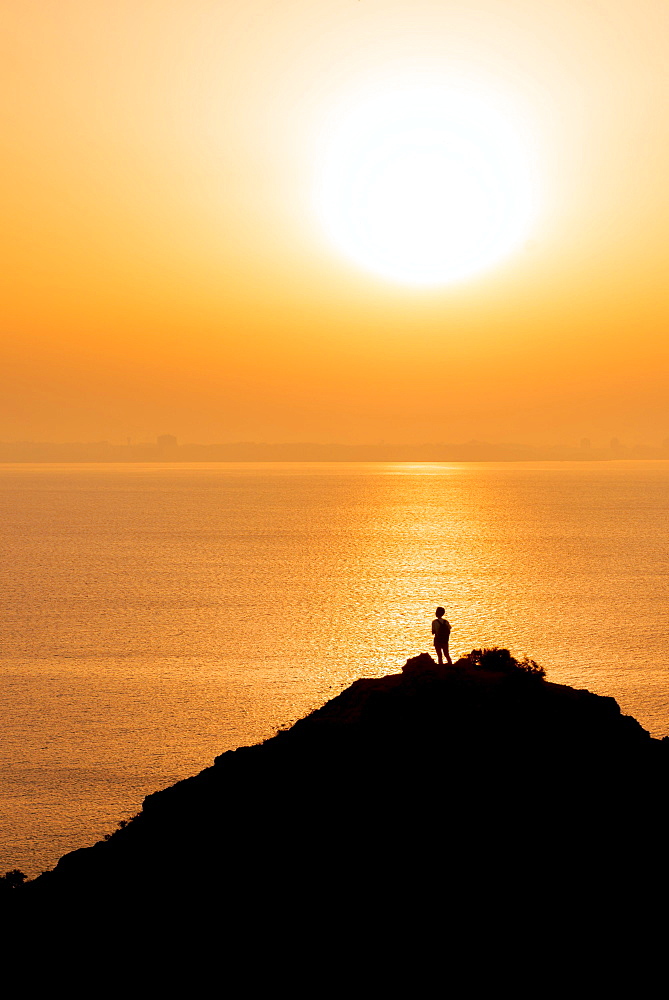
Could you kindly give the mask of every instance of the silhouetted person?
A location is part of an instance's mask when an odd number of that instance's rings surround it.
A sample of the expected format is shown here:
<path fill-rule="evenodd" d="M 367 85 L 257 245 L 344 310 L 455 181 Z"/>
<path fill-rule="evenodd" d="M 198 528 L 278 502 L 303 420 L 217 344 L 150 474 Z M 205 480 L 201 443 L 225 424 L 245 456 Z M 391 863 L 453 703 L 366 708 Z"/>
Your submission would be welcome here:
<path fill-rule="evenodd" d="M 436 617 L 432 622 L 432 633 L 434 636 L 434 644 L 438 659 L 439 664 L 443 665 L 443 656 L 445 655 L 448 664 L 452 665 L 449 649 L 449 641 L 451 630 L 451 624 L 444 618 L 445 610 L 443 607 L 436 607 Z"/>

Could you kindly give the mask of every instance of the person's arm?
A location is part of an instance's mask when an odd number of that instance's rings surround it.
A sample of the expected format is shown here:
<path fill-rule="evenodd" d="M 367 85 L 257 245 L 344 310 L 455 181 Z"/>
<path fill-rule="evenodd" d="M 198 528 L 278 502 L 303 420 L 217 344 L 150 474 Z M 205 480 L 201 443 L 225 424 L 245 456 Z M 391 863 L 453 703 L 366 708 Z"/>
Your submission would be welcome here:
<path fill-rule="evenodd" d="M 438 624 L 438 620 L 434 620 L 432 621 L 431 630 L 433 635 L 437 635 Z"/>

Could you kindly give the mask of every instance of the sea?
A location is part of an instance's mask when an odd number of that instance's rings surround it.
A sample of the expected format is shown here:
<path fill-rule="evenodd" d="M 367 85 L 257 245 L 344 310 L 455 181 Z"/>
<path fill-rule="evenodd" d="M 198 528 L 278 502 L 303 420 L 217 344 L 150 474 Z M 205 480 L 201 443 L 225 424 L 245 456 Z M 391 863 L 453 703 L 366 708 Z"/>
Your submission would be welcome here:
<path fill-rule="evenodd" d="M 0 465 L 0 566 L 2 609 L 0 644 L 3 738 L 0 747 L 0 873 L 17 867 L 30 876 L 51 868 L 66 851 L 92 844 L 139 811 L 144 796 L 208 767 L 223 751 L 264 740 L 335 695 L 357 678 L 399 672 L 407 658 L 432 649 L 430 625 L 437 604 L 446 608 L 454 657 L 483 646 L 504 646 L 545 666 L 549 680 L 613 697 L 655 737 L 669 735 L 669 461 L 572 463 L 392 464 L 381 463 L 49 464 Z"/>

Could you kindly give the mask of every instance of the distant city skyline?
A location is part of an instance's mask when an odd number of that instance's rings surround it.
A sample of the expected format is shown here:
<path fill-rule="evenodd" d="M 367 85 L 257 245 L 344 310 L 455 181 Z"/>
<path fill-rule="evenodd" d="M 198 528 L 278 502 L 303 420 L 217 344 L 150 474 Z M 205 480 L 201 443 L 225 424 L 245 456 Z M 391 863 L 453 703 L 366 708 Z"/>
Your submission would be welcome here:
<path fill-rule="evenodd" d="M 407 461 L 411 462 L 460 461 L 548 461 L 632 459 L 669 459 L 669 437 L 658 444 L 625 444 L 615 437 L 602 445 L 585 438 L 572 445 L 525 445 L 509 442 L 489 442 L 472 440 L 460 443 L 428 442 L 413 444 L 386 442 L 370 442 L 359 444 L 312 442 L 260 442 L 244 441 L 208 444 L 192 442 L 179 443 L 176 435 L 162 434 L 153 441 L 113 443 L 107 441 L 89 442 L 0 442 L 0 462 L 51 462 L 195 461 Z"/>

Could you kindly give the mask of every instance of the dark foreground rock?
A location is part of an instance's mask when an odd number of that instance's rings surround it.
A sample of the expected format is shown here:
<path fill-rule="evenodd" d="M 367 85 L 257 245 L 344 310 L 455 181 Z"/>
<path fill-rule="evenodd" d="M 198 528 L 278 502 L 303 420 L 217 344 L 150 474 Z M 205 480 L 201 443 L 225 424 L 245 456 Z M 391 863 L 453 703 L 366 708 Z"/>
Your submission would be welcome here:
<path fill-rule="evenodd" d="M 260 745 L 225 753 L 198 775 L 148 797 L 139 816 L 105 842 L 64 856 L 55 869 L 19 890 L 21 919 L 32 933 L 41 920 L 52 926 L 67 913 L 68 927 L 95 926 L 114 915 L 115 926 L 164 941 L 203 923 L 216 934 L 228 962 L 252 941 L 289 948 L 315 937 L 332 945 L 383 928 L 384 934 L 440 927 L 449 919 L 497 934 L 519 919 L 527 932 L 533 923 L 568 911 L 571 926 L 622 906 L 643 909 L 666 875 L 666 793 L 669 759 L 666 742 L 652 739 L 633 718 L 622 715 L 614 700 L 545 681 L 536 671 L 473 658 L 440 669 L 427 654 L 408 661 L 401 675 L 358 681 L 317 711 Z"/>

